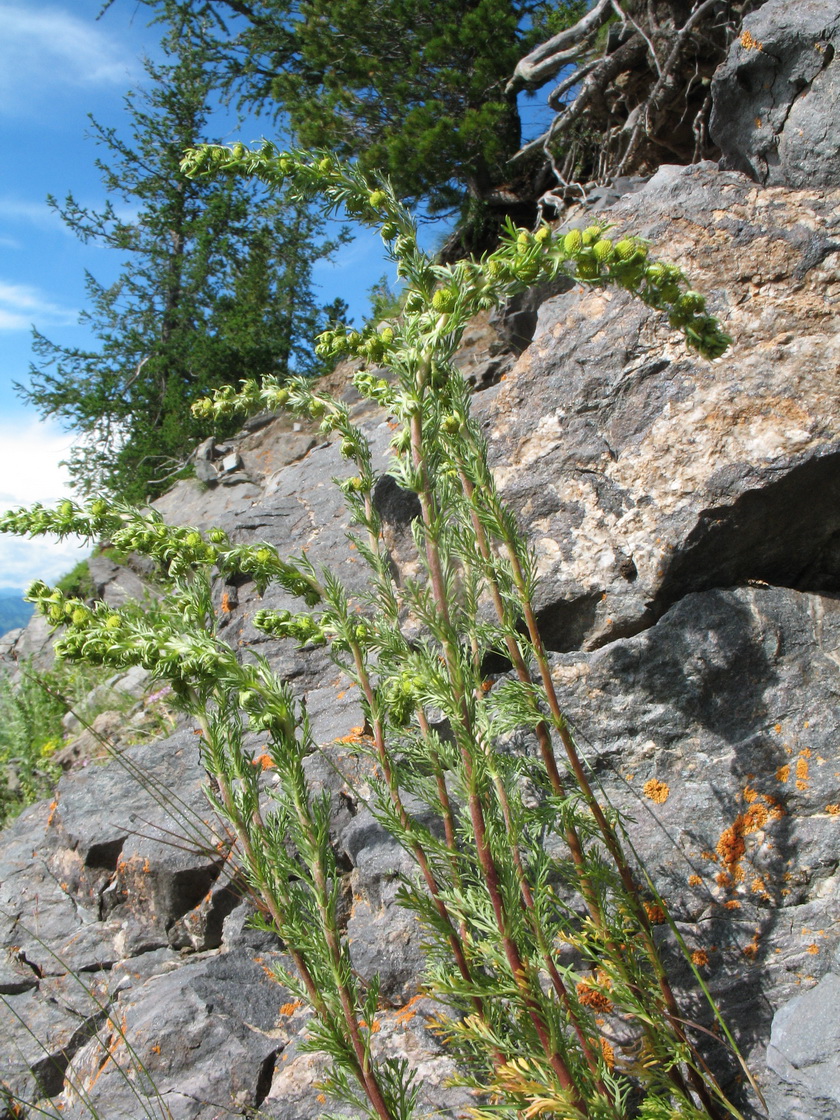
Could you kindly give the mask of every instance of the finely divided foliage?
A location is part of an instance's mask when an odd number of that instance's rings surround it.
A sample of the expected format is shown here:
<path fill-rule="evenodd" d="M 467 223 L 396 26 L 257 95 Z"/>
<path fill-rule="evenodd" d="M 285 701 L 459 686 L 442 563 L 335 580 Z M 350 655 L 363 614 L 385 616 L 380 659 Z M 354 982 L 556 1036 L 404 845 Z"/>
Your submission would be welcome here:
<path fill-rule="evenodd" d="M 333 1059 L 325 1091 L 381 1120 L 418 1117 L 418 1091 L 407 1063 L 378 1055 L 373 1029 L 379 993 L 355 975 L 338 918 L 340 875 L 330 840 L 331 799 L 308 789 L 303 760 L 316 749 L 304 707 L 259 657 L 244 662 L 217 634 L 210 592 L 213 577 L 245 574 L 262 589 L 274 581 L 301 600 L 301 612 L 261 610 L 254 623 L 269 634 L 325 645 L 359 687 L 378 782 L 374 810 L 417 864 L 400 899 L 423 923 L 429 948 L 425 987 L 446 1009 L 437 1026 L 477 1099 L 470 1116 L 616 1120 L 633 1115 L 696 1120 L 740 1115 L 711 1073 L 671 989 L 650 920 L 668 913 L 642 869 L 630 861 L 622 821 L 595 789 L 558 701 L 534 612 L 535 566 L 512 513 L 499 498 L 465 384 L 451 363 L 468 318 L 526 287 L 567 273 L 587 284 L 615 284 L 665 312 L 693 348 L 710 359 L 722 355 L 729 341 L 675 266 L 650 261 L 644 243 L 632 237 L 613 242 L 602 225 L 562 235 L 509 228 L 499 249 L 485 258 L 439 267 L 418 249 L 413 221 L 386 183 L 373 184 L 326 153 L 279 152 L 268 143 L 260 149 L 204 147 L 186 156 L 190 175 L 251 175 L 378 226 L 407 289 L 403 316 L 392 325 L 363 331 L 330 330 L 318 340 L 321 354 L 365 359 L 353 382 L 361 395 L 385 406 L 396 422 L 388 473 L 419 499 L 420 515 L 412 525 L 421 574 L 396 582 L 372 496 L 376 477 L 368 444 L 343 405 L 304 379 L 223 388 L 194 408 L 203 417 L 279 406 L 315 420 L 337 440 L 350 469 L 340 485 L 352 518 L 348 539 L 371 570 L 368 591 L 351 600 L 336 576 L 266 545 L 235 545 L 223 531 L 167 527 L 156 514 L 101 501 L 7 513 L 0 527 L 18 533 L 80 533 L 153 558 L 169 588 L 166 611 L 151 624 L 137 614 L 71 599 L 39 583 L 29 596 L 61 631 L 59 656 L 121 667 L 140 663 L 168 682 L 201 727 L 209 798 L 236 835 L 242 870 L 259 902 L 259 922 L 282 937 L 294 967 L 277 975 L 314 1009 L 310 1043 Z M 242 736 L 246 726 L 264 733 L 278 784 L 267 789 Z M 504 658 L 511 670 L 493 685 L 482 670 L 490 653 Z M 519 752 L 502 749 L 499 738 L 514 728 L 532 745 Z"/>

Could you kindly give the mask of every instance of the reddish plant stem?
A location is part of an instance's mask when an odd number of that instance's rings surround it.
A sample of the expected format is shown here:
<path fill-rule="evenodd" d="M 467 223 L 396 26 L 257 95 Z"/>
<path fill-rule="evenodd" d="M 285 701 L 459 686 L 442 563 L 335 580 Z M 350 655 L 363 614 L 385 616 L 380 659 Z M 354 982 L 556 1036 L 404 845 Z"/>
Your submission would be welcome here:
<path fill-rule="evenodd" d="M 451 621 L 439 553 L 433 530 L 434 520 L 433 499 L 423 452 L 422 418 L 416 413 L 411 417 L 410 426 L 413 463 L 420 476 L 419 496 L 425 533 L 424 538 L 427 565 L 434 598 L 442 623 L 444 655 L 454 691 L 458 697 L 461 717 L 461 729 L 454 728 L 462 760 L 468 793 L 468 805 L 478 859 L 488 892 L 508 965 L 540 1042 L 561 1087 L 568 1092 L 573 1104 L 584 1116 L 588 1116 L 588 1108 L 575 1083 L 562 1056 L 554 1046 L 537 1000 L 531 990 L 530 970 L 525 965 L 515 941 L 510 935 L 497 868 L 489 845 L 483 808 L 478 791 L 476 777 L 467 740 L 475 741 L 472 718 L 467 702 L 457 655 L 451 640 Z"/>

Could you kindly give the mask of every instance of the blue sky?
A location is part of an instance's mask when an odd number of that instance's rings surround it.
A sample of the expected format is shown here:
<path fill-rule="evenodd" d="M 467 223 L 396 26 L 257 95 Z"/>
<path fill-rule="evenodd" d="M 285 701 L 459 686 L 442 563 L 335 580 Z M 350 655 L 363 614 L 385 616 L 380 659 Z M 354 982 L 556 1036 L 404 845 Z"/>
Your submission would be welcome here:
<path fill-rule="evenodd" d="M 31 326 L 60 344 L 86 346 L 94 342 L 76 320 L 85 305 L 84 275 L 86 269 L 104 283 L 120 274 L 120 254 L 92 245 L 82 245 L 45 203 L 48 193 L 61 200 L 71 191 L 80 204 L 100 209 L 105 199 L 94 160 L 104 154 L 90 137 L 89 113 L 104 125 L 127 130 L 124 94 L 144 82 L 143 55 L 155 55 L 160 29 L 149 26 L 150 10 L 133 0 L 117 0 L 100 20 L 101 0 L 0 0 L 0 273 L 0 510 L 37 501 L 52 503 L 69 493 L 60 460 L 67 455 L 73 438 L 53 422 L 44 422 L 14 394 L 14 382 L 27 382 L 31 351 Z M 317 297 L 325 303 L 340 295 L 350 304 L 350 315 L 358 324 L 369 311 L 368 290 L 388 268 L 377 235 L 364 230 L 329 264 L 316 264 Z M 84 555 L 73 542 L 24 541 L 0 535 L 0 587 L 25 587 L 33 578 L 58 579 Z M 255 142 L 271 127 L 267 121 L 248 121 L 242 126 L 220 113 L 216 123 L 219 139 Z M 521 105 L 532 134 L 544 128 L 545 104 L 542 98 Z M 429 228 L 426 235 L 431 244 L 439 235 Z"/>
<path fill-rule="evenodd" d="M 103 125 L 127 126 L 122 97 L 144 80 L 142 55 L 155 53 L 159 30 L 148 26 L 149 10 L 129 0 L 119 0 L 97 21 L 102 0 L 0 0 L 0 137 L 4 157 L 0 163 L 0 510 L 37 501 L 52 503 L 66 494 L 66 476 L 59 463 L 73 441 L 56 423 L 45 423 L 15 395 L 14 383 L 28 380 L 33 324 L 50 339 L 68 345 L 86 345 L 92 340 L 76 321 L 85 304 L 84 269 L 106 282 L 119 273 L 120 255 L 95 246 L 81 244 L 45 203 L 48 193 L 62 199 L 70 190 L 80 203 L 100 207 L 105 200 L 94 161 L 100 151 L 89 135 L 89 112 Z M 367 291 L 386 270 L 378 237 L 365 233 L 342 250 L 335 264 L 317 266 L 318 295 L 325 303 L 339 294 L 347 300 L 358 323 L 368 309 Z M 57 579 L 84 555 L 75 543 L 29 542 L 0 535 L 0 586 L 23 587 L 33 578 Z M 270 127 L 267 122 L 248 122 L 243 128 L 219 117 L 219 136 L 255 141 Z"/>

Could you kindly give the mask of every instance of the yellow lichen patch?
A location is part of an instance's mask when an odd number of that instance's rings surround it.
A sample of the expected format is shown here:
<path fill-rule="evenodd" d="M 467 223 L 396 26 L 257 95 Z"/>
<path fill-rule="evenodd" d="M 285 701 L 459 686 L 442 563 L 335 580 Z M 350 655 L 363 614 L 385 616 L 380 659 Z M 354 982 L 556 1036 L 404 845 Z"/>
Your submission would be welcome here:
<path fill-rule="evenodd" d="M 763 878 L 757 875 L 751 882 L 751 890 L 753 893 L 766 894 L 767 892 L 766 884 Z"/>
<path fill-rule="evenodd" d="M 709 962 L 708 952 L 702 948 L 698 950 L 694 950 L 691 954 L 691 959 L 694 965 L 699 968 L 708 966 Z"/>
<path fill-rule="evenodd" d="M 668 785 L 654 778 L 650 778 L 643 786 L 643 792 L 646 797 L 652 801 L 659 804 L 666 802 L 670 794 L 670 790 Z"/>
<path fill-rule="evenodd" d="M 776 778 L 779 782 L 784 784 L 789 780 L 790 774 L 790 764 L 783 764 L 776 772 Z"/>

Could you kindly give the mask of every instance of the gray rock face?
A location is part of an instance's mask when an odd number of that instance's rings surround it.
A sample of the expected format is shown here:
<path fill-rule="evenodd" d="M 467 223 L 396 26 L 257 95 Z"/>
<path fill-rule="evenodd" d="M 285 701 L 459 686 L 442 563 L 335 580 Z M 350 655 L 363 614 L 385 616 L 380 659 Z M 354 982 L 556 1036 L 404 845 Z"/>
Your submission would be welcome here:
<path fill-rule="evenodd" d="M 624 294 L 581 288 L 543 304 L 533 342 L 501 384 L 480 395 L 475 404 L 484 421 L 498 480 L 535 547 L 541 581 L 538 598 L 546 640 L 556 651 L 592 647 L 646 627 L 686 592 L 756 580 L 814 590 L 840 590 L 840 468 L 835 377 L 840 359 L 838 192 L 761 190 L 742 176 L 702 165 L 661 169 L 643 189 L 623 199 L 609 214 L 618 231 L 633 230 L 650 239 L 655 253 L 680 262 L 736 340 L 728 355 L 711 364 L 695 358 L 675 339 L 667 323 Z"/>
<path fill-rule="evenodd" d="M 840 136 L 836 127 L 840 108 L 840 13 L 834 0 L 770 0 L 744 19 L 742 36 L 732 44 L 727 61 L 717 70 L 712 85 L 713 108 L 710 124 L 711 137 L 723 152 L 724 166 L 745 172 L 762 184 L 797 187 L 840 186 Z"/>
<path fill-rule="evenodd" d="M 666 169 L 603 214 L 618 227 L 648 236 L 655 252 L 683 265 L 737 340 L 725 358 L 709 364 L 688 354 L 662 319 L 622 295 L 579 287 L 520 305 L 505 320 L 511 338 L 535 337 L 519 356 L 498 350 L 500 333 L 482 320 L 460 361 L 478 388 L 474 405 L 487 433 L 499 482 L 536 551 L 542 579 L 538 603 L 562 700 L 605 794 L 632 818 L 631 839 L 666 898 L 769 1099 L 771 1120 L 827 1119 L 837 1113 L 837 1037 L 831 1010 L 840 976 L 835 950 L 840 932 L 837 841 L 840 824 L 840 452 L 837 396 L 840 190 L 766 188 L 708 164 Z M 308 1014 L 268 975 L 283 947 L 246 924 L 250 906 L 231 882 L 201 789 L 204 777 L 191 727 L 161 741 L 125 751 L 120 761 L 66 774 L 53 803 L 32 807 L 0 836 L 0 1034 L 0 1078 L 24 1096 L 61 1100 L 65 1116 L 82 1117 L 88 1092 L 104 1120 L 132 1120 L 157 1108 L 155 1092 L 177 1120 L 260 1113 L 285 1120 L 319 1116 L 323 1059 L 302 1050 Z M 396 907 L 398 879 L 411 865 L 368 810 L 370 762 L 357 748 L 361 719 L 353 688 L 323 651 L 270 640 L 250 623 L 258 606 L 295 606 L 283 593 L 242 582 L 213 589 L 222 635 L 236 648 L 259 651 L 304 698 L 321 752 L 306 762 L 312 786 L 331 793 L 352 961 L 360 976 L 383 975 L 377 1046 L 418 1066 L 426 1106 L 452 1118 L 471 1102 L 462 1090 L 445 1087 L 453 1067 L 428 1028 L 436 1009 L 419 992 L 423 934 Z M 330 478 L 350 469 L 333 441 L 265 416 L 232 448 L 242 462 L 221 485 L 214 445 L 201 452 L 220 484 L 181 483 L 157 505 L 168 520 L 205 527 L 218 523 L 241 541 L 264 540 L 334 568 L 352 592 L 365 584 L 364 566 L 344 542 L 348 516 Z M 412 570 L 412 498 L 386 479 L 375 492 L 395 565 Z M 371 440 L 380 466 L 392 433 L 387 416 L 357 398 L 344 367 L 329 380 Z M 109 1048 L 124 1060 L 125 1078 L 102 1059 Z M 46 636 L 34 630 L 17 645 L 43 648 Z M 677 985 L 689 991 L 690 977 L 676 964 Z M 689 996 L 689 1017 L 705 1015 Z"/>

